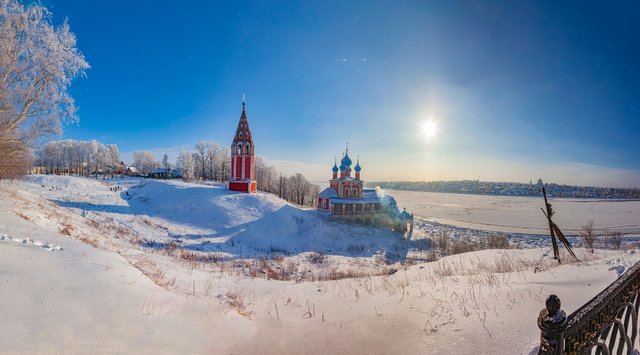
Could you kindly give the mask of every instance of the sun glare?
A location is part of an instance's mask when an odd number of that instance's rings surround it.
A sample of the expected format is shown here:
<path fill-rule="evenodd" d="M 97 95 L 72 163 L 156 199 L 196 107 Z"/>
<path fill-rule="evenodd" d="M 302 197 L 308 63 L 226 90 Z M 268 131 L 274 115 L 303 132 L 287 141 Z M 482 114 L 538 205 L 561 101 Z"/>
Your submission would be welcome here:
<path fill-rule="evenodd" d="M 428 121 L 423 122 L 421 128 L 421 135 L 426 139 L 432 139 L 436 137 L 438 130 L 437 124 L 436 122 L 432 120 L 428 120 Z"/>

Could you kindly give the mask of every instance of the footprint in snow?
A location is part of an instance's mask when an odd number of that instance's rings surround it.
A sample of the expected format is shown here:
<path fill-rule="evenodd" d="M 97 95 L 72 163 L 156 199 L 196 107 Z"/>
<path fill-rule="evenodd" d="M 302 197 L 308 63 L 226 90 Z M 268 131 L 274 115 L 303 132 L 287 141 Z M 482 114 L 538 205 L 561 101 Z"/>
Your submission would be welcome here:
<path fill-rule="evenodd" d="M 37 240 L 34 240 L 30 238 L 13 238 L 5 234 L 0 236 L 0 242 L 1 240 L 12 242 L 19 243 L 36 246 L 46 250 L 52 251 L 57 250 L 64 250 L 61 246 L 50 243 Z"/>

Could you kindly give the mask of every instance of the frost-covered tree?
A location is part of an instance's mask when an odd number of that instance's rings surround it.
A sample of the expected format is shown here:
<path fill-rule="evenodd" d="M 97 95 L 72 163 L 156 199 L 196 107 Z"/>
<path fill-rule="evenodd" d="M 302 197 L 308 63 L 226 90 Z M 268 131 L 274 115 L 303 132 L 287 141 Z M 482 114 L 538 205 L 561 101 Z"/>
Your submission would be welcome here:
<path fill-rule="evenodd" d="M 207 146 L 206 156 L 207 160 L 208 175 L 209 179 L 214 181 L 219 180 L 218 174 L 219 172 L 217 164 L 219 160 L 220 152 L 220 146 L 215 143 L 208 143 Z"/>
<path fill-rule="evenodd" d="M 114 173 L 116 172 L 120 173 L 124 172 L 119 170 L 121 169 L 120 162 L 120 154 L 117 145 L 113 144 L 107 144 L 106 146 L 108 150 L 108 161 L 107 165 L 110 171 L 110 172 Z"/>
<path fill-rule="evenodd" d="M 165 169 L 169 169 L 170 167 L 169 161 L 168 159 L 168 155 L 166 154 L 163 155 L 162 164 Z"/>
<path fill-rule="evenodd" d="M 304 205 L 307 196 L 310 189 L 310 184 L 306 178 L 300 173 L 297 173 L 289 177 L 289 185 L 291 188 L 291 196 L 295 203 L 300 205 Z"/>
<path fill-rule="evenodd" d="M 0 178 L 9 177 L 24 171 L 15 167 L 26 165 L 23 158 L 28 157 L 28 146 L 41 136 L 60 133 L 63 122 L 77 120 L 75 103 L 67 90 L 73 79 L 82 75 L 89 66 L 84 57 L 77 49 L 75 35 L 70 31 L 67 21 L 57 27 L 52 26 L 52 15 L 45 7 L 35 4 L 26 6 L 17 0 L 0 0 L 0 154 L 3 158 L 0 164 Z"/>
<path fill-rule="evenodd" d="M 152 153 L 148 151 L 138 151 L 133 153 L 133 166 L 135 166 L 142 175 L 147 175 L 154 169 L 158 167 L 158 163 Z"/>
<path fill-rule="evenodd" d="M 181 150 L 176 164 L 183 169 L 183 178 L 187 180 L 192 179 L 189 175 L 190 171 L 184 167 L 193 164 L 193 179 L 227 181 L 230 176 L 230 149 L 214 142 L 200 141 L 195 146 L 195 151 Z M 275 167 L 267 165 L 260 157 L 255 157 L 255 178 L 257 182 L 257 188 L 262 191 L 275 194 L 284 199 L 302 205 L 314 205 L 319 189 L 317 185 L 311 183 L 300 173 L 294 174 L 288 178 L 280 173 Z"/>
<path fill-rule="evenodd" d="M 278 174 L 276 169 L 272 166 L 266 165 L 261 157 L 255 157 L 255 177 L 257 184 L 257 188 L 262 191 L 277 193 L 277 182 Z"/>
<path fill-rule="evenodd" d="M 195 166 L 195 177 L 204 180 L 224 181 L 228 179 L 229 173 L 229 168 L 230 154 L 229 149 L 214 142 L 200 141 L 195 146 L 195 151 L 193 155 Z"/>
<path fill-rule="evenodd" d="M 97 174 L 99 171 L 106 174 L 115 172 L 119 165 L 119 151 L 117 145 L 106 145 L 95 140 L 91 141 L 60 140 L 48 142 L 35 152 L 33 165 L 42 173 L 69 174 L 84 175 Z"/>
<path fill-rule="evenodd" d="M 585 246 L 593 253 L 594 251 L 594 247 L 597 237 L 596 233 L 594 229 L 594 224 L 593 220 L 589 220 L 586 224 L 582 226 L 579 234 L 583 241 Z"/>
<path fill-rule="evenodd" d="M 95 173 L 97 177 L 98 165 L 101 163 L 102 159 L 100 156 L 101 153 L 97 141 L 93 140 L 93 141 L 89 142 L 87 148 L 88 157 L 87 162 L 88 162 L 89 174 Z"/>
<path fill-rule="evenodd" d="M 201 141 L 196 143 L 194 157 L 194 161 L 196 165 L 196 176 L 203 180 L 207 180 L 207 151 L 208 151 L 207 147 L 209 143 L 207 142 Z"/>
<path fill-rule="evenodd" d="M 230 151 L 229 147 L 223 146 L 219 152 L 219 157 L 217 161 L 219 174 L 219 181 L 228 181 L 230 174 Z"/>
<path fill-rule="evenodd" d="M 180 150 L 176 166 L 182 170 L 182 176 L 183 180 L 193 180 L 195 177 L 195 164 L 193 156 L 193 153 L 184 149 Z"/>

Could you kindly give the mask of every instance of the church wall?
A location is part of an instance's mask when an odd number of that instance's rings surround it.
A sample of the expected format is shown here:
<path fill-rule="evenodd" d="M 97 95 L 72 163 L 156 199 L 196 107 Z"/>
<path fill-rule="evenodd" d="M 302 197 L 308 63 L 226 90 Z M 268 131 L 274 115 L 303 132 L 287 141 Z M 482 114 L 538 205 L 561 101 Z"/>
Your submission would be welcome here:
<path fill-rule="evenodd" d="M 253 179 L 253 172 L 251 168 L 252 164 L 252 157 L 248 156 L 245 156 L 244 162 L 245 164 L 245 179 Z"/>
<path fill-rule="evenodd" d="M 241 163 L 241 158 L 240 156 L 236 156 L 234 157 L 235 163 L 235 171 L 233 175 L 234 179 L 239 180 L 241 179 L 242 166 Z"/>

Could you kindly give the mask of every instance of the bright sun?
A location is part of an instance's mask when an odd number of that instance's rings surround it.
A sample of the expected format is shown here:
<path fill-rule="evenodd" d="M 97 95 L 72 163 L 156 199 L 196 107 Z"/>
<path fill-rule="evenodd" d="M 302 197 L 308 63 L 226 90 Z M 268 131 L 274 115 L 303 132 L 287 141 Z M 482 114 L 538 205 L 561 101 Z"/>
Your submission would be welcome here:
<path fill-rule="evenodd" d="M 428 121 L 423 122 L 421 128 L 421 135 L 425 137 L 427 139 L 431 139 L 435 138 L 438 131 L 437 123 L 436 122 L 432 120 L 428 120 Z"/>

